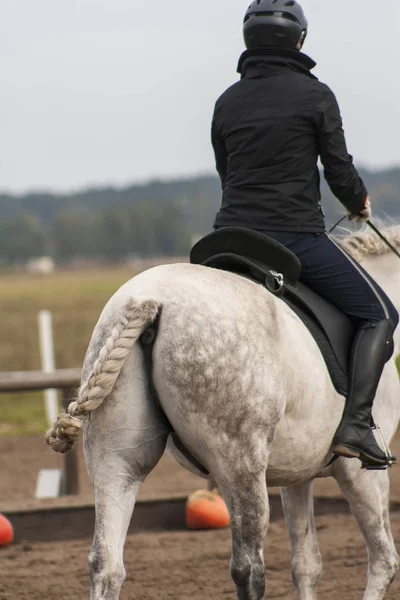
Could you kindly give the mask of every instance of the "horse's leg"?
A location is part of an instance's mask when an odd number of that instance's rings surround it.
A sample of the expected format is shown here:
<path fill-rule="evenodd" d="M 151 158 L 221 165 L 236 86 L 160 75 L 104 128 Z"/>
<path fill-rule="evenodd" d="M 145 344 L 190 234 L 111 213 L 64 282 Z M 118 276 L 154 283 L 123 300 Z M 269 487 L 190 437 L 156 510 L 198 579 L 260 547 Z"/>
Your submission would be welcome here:
<path fill-rule="evenodd" d="M 395 576 L 399 565 L 399 561 L 391 532 L 389 516 L 389 477 L 387 471 L 361 471 L 358 461 L 342 460 L 335 466 L 334 474 L 347 500 L 363 534 L 368 548 L 368 555 L 369 563 L 367 588 L 364 595 L 364 600 L 379 600 L 383 599 Z"/>
<path fill-rule="evenodd" d="M 166 440 L 162 419 L 148 394 L 147 385 L 139 364 L 141 359 L 138 349 L 134 348 L 121 373 L 114 391 L 103 405 L 92 414 L 86 425 L 85 434 L 85 457 L 89 473 L 92 479 L 95 493 L 96 516 L 94 538 L 89 560 L 91 579 L 91 600 L 118 600 L 125 573 L 123 561 L 123 550 L 127 532 L 140 485 L 148 474 L 158 462 L 164 451 Z"/>
<path fill-rule="evenodd" d="M 294 584 L 299 594 L 300 600 L 316 600 L 316 591 L 322 568 L 321 556 L 319 551 L 314 516 L 314 508 L 312 492 L 312 481 L 304 484 L 285 488 L 281 488 L 281 497 L 286 521 L 288 526 L 292 549 L 292 575 Z"/>
<path fill-rule="evenodd" d="M 256 474 L 236 472 L 231 480 L 226 481 L 226 470 L 222 477 L 216 476 L 216 482 L 228 507 L 231 519 L 232 541 L 231 574 L 237 589 L 238 600 L 260 600 L 264 599 L 265 589 L 264 542 L 269 522 L 269 505 L 265 471 Z"/>
<path fill-rule="evenodd" d="M 89 564 L 91 580 L 91 600 L 118 600 L 120 596 L 120 590 L 125 577 L 125 570 L 123 562 L 123 550 L 128 528 L 139 488 L 140 482 L 130 482 L 128 473 L 124 472 L 124 464 L 116 459 L 113 466 L 105 464 L 105 472 L 109 471 L 109 485 L 104 484 L 96 488 L 95 495 L 96 515 L 94 539 L 89 557 Z M 117 474 L 113 473 L 113 467 L 117 470 Z"/>
<path fill-rule="evenodd" d="M 217 486 L 216 482 L 212 476 L 209 476 L 208 479 L 208 490 L 211 491 L 215 490 L 217 487 Z"/>

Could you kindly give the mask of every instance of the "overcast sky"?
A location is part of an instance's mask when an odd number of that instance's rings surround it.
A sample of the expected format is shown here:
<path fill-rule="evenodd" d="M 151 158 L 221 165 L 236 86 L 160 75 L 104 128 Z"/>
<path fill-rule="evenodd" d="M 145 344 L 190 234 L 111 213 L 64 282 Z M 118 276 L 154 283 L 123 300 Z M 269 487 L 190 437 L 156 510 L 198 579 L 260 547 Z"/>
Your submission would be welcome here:
<path fill-rule="evenodd" d="M 90 185 L 124 184 L 156 177 L 170 177 L 214 171 L 214 159 L 209 139 L 210 121 L 216 97 L 237 79 L 236 64 L 243 47 L 241 25 L 247 2 L 241 0 L 0 0 L 0 189 L 18 191 L 33 189 L 69 190 Z M 400 0 L 302 0 L 309 22 L 309 35 L 304 50 L 319 63 L 314 73 L 335 91 L 341 106 L 349 148 L 357 163 L 374 168 L 389 165 L 400 165 L 400 50 Z"/>

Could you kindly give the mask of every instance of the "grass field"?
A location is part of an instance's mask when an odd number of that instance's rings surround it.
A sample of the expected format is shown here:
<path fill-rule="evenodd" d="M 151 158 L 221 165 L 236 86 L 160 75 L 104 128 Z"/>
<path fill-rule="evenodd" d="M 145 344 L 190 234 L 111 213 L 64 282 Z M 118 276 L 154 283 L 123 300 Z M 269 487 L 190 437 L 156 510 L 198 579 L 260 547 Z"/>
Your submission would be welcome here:
<path fill-rule="evenodd" d="M 0 371 L 16 371 L 37 370 L 41 368 L 39 350 L 37 318 L 38 311 L 45 309 L 51 310 L 53 315 L 54 335 L 57 368 L 68 368 L 81 367 L 89 340 L 100 313 L 107 301 L 120 286 L 135 274 L 134 270 L 126 268 L 58 272 L 50 276 L 6 275 L 0 277 Z M 0 435 L 13 435 L 25 433 L 42 433 L 46 428 L 43 395 L 37 392 L 21 395 L 0 394 Z"/>
<path fill-rule="evenodd" d="M 20 274 L 0 276 L 0 371 L 14 371 L 37 370 L 41 369 L 38 337 L 37 314 L 41 309 L 50 309 L 53 315 L 54 335 L 57 368 L 81 367 L 85 352 L 94 326 L 104 305 L 117 289 L 135 274 L 133 269 L 124 268 L 58 272 L 50 276 L 31 276 Z M 46 426 L 43 405 L 43 397 L 41 393 L 13 395 L 0 394 L 0 435 L 13 435 L 20 433 L 42 432 Z"/>

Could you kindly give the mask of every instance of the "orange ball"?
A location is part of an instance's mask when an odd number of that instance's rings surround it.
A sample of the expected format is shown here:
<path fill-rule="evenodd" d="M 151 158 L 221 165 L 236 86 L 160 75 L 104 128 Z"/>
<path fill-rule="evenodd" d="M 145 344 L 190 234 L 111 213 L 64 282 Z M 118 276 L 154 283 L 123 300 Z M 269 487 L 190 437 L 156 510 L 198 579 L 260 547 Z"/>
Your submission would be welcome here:
<path fill-rule="evenodd" d="M 6 546 L 12 543 L 14 538 L 14 532 L 13 527 L 11 523 L 4 515 L 0 514 L 0 546 Z"/>
<path fill-rule="evenodd" d="M 230 526 L 230 516 L 226 505 L 223 499 L 219 494 L 205 490 L 199 490 L 191 495 L 187 500 L 186 509 L 186 524 L 189 529 L 218 529 Z"/>

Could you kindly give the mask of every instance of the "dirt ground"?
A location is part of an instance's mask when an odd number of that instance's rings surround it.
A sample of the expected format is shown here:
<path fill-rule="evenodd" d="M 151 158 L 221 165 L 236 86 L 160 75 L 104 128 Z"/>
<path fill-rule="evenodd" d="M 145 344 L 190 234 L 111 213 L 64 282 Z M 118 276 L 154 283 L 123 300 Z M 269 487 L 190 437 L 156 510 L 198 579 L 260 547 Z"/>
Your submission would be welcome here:
<path fill-rule="evenodd" d="M 127 578 L 120 600 L 178 600 L 232 599 L 236 597 L 229 573 L 230 543 L 230 530 L 215 532 L 184 532 L 138 533 L 128 537 L 125 555 Z M 49 543 L 23 543 L 0 549 L 0 600 L 80 600 L 89 599 L 89 581 L 87 561 L 91 540 L 87 539 L 80 541 Z M 324 571 L 318 598 L 333 600 L 342 597 L 348 600 L 361 600 L 366 580 L 366 552 L 360 532 L 351 516 L 337 514 L 317 517 L 319 540 L 324 562 Z M 35 437 L 0 439 L 0 478 L 1 486 L 0 511 L 37 506 L 34 496 L 37 473 L 40 468 L 56 468 L 61 466 L 61 457 L 43 447 L 42 440 Z M 296 596 L 292 588 L 290 572 L 290 554 L 287 530 L 283 520 L 271 523 L 267 538 L 265 555 L 268 581 L 268 598 L 294 600 Z M 184 495 L 205 486 L 205 482 L 179 468 L 173 461 L 166 457 L 148 479 L 142 489 L 141 499 Z M 92 494 L 82 465 L 80 477 L 81 495 L 70 504 L 92 502 Z M 339 495 L 336 484 L 330 480 L 316 483 L 316 494 L 331 497 Z M 392 500 L 400 502 L 400 466 L 391 471 L 392 487 Z M 400 553 L 400 513 L 394 512 L 392 516 L 393 533 Z M 400 597 L 400 581 L 394 583 L 387 598 L 393 600 Z M 391 448 L 400 455 L 400 434 Z"/>
<path fill-rule="evenodd" d="M 229 572 L 230 544 L 230 530 L 216 532 L 192 533 L 193 532 L 138 534 L 128 537 L 125 554 L 127 577 L 120 600 L 234 600 L 236 596 Z M 78 542 L 23 544 L 0 550 L 0 600 L 89 600 L 89 581 L 87 562 L 90 540 Z M 317 518 L 320 545 L 324 562 L 324 570 L 320 588 L 319 598 L 327 600 L 361 600 L 366 576 L 366 554 L 361 536 L 351 517 L 336 515 Z M 292 600 L 296 598 L 291 582 L 289 544 L 285 524 L 281 521 L 271 524 L 267 539 L 265 556 L 268 582 L 268 598 Z M 386 598 L 393 600 L 400 597 L 400 582 L 395 582 Z M 395 538 L 400 541 L 400 515 L 394 515 L 393 524 Z"/>

